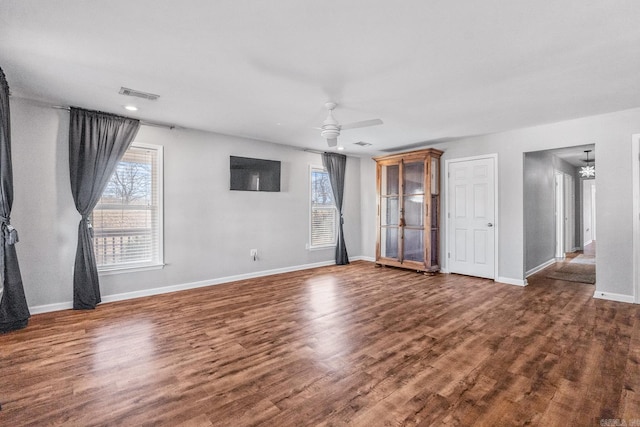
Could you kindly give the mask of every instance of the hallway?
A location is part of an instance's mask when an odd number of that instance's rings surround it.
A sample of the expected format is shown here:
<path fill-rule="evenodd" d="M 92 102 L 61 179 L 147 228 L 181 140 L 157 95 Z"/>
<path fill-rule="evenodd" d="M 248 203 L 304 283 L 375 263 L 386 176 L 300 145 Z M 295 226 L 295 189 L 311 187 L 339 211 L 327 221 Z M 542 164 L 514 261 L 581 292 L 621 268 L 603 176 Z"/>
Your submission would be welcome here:
<path fill-rule="evenodd" d="M 595 241 L 585 247 L 585 251 L 578 251 L 565 254 L 565 258 L 556 262 L 548 267 L 528 278 L 529 285 L 532 283 L 532 279 L 540 277 L 545 279 L 588 284 L 589 285 L 594 285 L 596 281 L 595 246 Z"/>

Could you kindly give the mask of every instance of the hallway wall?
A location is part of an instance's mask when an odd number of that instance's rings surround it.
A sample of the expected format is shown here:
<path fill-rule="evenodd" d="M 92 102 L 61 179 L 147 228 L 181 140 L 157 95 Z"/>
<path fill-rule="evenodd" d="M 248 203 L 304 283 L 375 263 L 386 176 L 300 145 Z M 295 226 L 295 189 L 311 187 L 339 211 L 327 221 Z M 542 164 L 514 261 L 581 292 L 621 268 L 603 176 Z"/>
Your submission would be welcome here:
<path fill-rule="evenodd" d="M 574 179 L 574 183 L 578 179 L 575 167 L 554 155 L 552 151 L 546 151 L 524 153 L 524 167 L 523 189 L 524 199 L 524 232 L 525 254 L 525 275 L 555 258 L 556 231 L 555 226 L 555 170 L 571 175 Z M 576 240 L 574 235 L 574 246 Z M 574 215 L 574 219 L 579 215 Z"/>

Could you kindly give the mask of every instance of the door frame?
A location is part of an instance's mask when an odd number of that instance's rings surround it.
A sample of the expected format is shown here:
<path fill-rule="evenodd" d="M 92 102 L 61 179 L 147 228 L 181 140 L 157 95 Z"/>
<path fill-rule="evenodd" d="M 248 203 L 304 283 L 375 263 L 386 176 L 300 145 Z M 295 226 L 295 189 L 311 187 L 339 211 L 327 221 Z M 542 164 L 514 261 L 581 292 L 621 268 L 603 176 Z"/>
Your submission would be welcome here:
<path fill-rule="evenodd" d="M 565 215 L 564 204 L 565 200 L 564 183 L 564 173 L 558 170 L 554 170 L 554 199 L 555 207 L 554 205 L 555 227 L 555 257 L 556 261 L 562 261 L 565 257 L 565 226 L 564 221 Z"/>
<path fill-rule="evenodd" d="M 590 199 L 591 221 L 591 227 L 592 231 L 591 233 L 592 241 L 597 241 L 597 230 L 596 213 L 597 207 L 596 200 L 597 184 L 593 183 L 590 187 Z"/>
<path fill-rule="evenodd" d="M 564 188 L 565 204 L 564 208 L 565 212 L 565 246 L 566 252 L 576 252 L 575 237 L 575 180 L 572 175 L 565 173 L 564 176 Z"/>
<path fill-rule="evenodd" d="M 588 179 L 583 179 L 581 183 L 582 199 L 581 203 L 582 223 L 581 238 L 582 250 L 588 244 L 595 240 L 595 227 L 594 229 L 596 210 L 595 208 L 596 204 L 594 197 L 594 192 L 593 190 L 597 184 L 595 178 Z M 589 229 L 588 240 L 587 238 L 586 229 Z"/>
<path fill-rule="evenodd" d="M 633 214 L 633 266 L 634 302 L 640 305 L 640 134 L 633 134 L 632 137 L 632 192 Z"/>
<path fill-rule="evenodd" d="M 499 231 L 500 227 L 499 212 L 499 201 L 498 184 L 499 180 L 498 173 L 498 153 L 481 155 L 458 158 L 445 159 L 444 178 L 444 185 L 442 189 L 441 208 L 444 214 L 441 220 L 445 223 L 441 225 L 441 230 L 444 230 L 444 254 L 441 253 L 443 261 L 443 272 L 449 273 L 449 257 L 446 255 L 449 254 L 451 245 L 449 236 L 450 216 L 449 201 L 450 197 L 449 190 L 450 164 L 453 163 L 465 162 L 477 160 L 492 159 L 494 167 L 494 227 L 494 281 L 500 276 L 498 268 L 499 262 Z"/>

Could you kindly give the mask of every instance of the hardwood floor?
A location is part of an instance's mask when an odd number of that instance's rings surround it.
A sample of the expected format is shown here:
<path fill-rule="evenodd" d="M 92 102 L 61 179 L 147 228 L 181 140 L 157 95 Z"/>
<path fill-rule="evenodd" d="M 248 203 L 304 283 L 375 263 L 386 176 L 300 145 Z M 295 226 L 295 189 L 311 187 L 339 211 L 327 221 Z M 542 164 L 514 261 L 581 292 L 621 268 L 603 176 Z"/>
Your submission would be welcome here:
<path fill-rule="evenodd" d="M 33 316 L 27 329 L 0 336 L 0 426 L 51 425 L 79 426 L 102 425 L 233 426 L 376 425 L 600 425 L 601 419 L 640 420 L 640 306 L 592 299 L 593 286 L 534 277 L 525 288 L 470 277 L 441 274 L 431 277 L 404 270 L 374 267 L 373 263 L 357 262 L 349 266 L 328 267 L 102 305 L 92 312 L 64 311 Z"/>

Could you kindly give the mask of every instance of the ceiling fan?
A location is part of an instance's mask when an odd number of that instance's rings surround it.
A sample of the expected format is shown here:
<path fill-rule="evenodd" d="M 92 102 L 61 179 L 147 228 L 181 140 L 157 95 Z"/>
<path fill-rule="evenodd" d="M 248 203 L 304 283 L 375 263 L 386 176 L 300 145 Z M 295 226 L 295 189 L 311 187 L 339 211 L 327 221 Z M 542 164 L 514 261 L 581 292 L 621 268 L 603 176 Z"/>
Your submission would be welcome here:
<path fill-rule="evenodd" d="M 333 102 L 328 102 L 324 104 L 328 111 L 328 116 L 324 121 L 322 127 L 317 129 L 321 130 L 321 136 L 326 139 L 329 147 L 333 147 L 337 146 L 337 138 L 342 130 L 345 130 L 373 126 L 383 124 L 382 119 L 373 119 L 349 123 L 348 124 L 340 125 L 337 120 L 333 116 L 333 110 L 336 108 L 337 104 Z"/>

